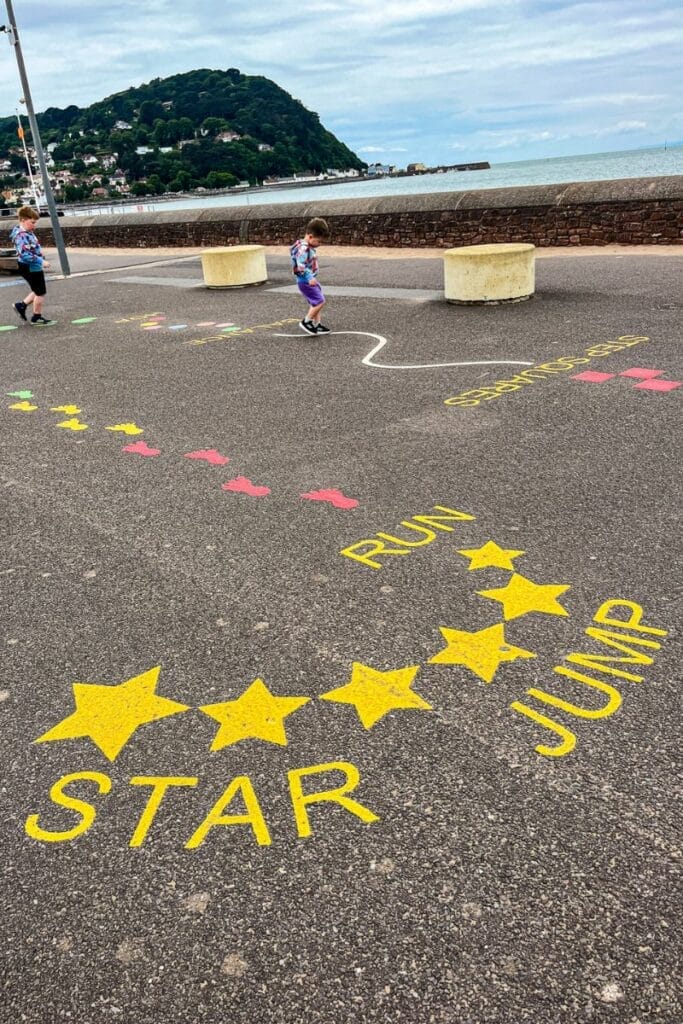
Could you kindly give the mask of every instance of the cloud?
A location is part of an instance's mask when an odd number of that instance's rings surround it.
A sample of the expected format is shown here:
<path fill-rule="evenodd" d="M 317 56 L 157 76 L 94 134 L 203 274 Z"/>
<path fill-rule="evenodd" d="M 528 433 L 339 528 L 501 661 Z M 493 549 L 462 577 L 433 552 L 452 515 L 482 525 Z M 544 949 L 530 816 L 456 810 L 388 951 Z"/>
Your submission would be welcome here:
<path fill-rule="evenodd" d="M 269 77 L 318 114 L 324 124 L 357 152 L 406 152 L 409 161 L 446 162 L 454 149 L 478 160 L 489 152 L 549 156 L 566 144 L 589 148 L 593 139 L 638 145 L 655 138 L 674 137 L 681 124 L 683 81 L 683 24 L 670 0 L 588 0 L 394 0 L 387 4 L 372 4 L 365 0 L 320 0 L 311 13 L 316 34 L 314 45 L 302 33 L 301 10 L 274 0 L 213 4 L 210 15 L 192 0 L 114 0 L 94 5 L 91 0 L 36 1 L 14 4 L 36 109 L 75 103 L 82 106 L 151 79 L 205 67 L 239 67 L 244 73 Z M 20 90 L 10 52 L 0 64 L 0 116 L 11 116 Z"/>

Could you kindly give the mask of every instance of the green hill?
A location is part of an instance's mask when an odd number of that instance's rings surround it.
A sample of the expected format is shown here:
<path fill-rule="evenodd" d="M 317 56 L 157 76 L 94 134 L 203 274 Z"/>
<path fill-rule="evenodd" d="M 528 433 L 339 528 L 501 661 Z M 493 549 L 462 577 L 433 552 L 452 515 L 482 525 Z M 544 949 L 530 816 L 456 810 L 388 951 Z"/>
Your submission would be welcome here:
<path fill-rule="evenodd" d="M 73 105 L 63 109 L 52 107 L 37 115 L 44 149 L 50 146 L 54 169 L 71 171 L 73 181 L 64 184 L 62 199 L 79 198 L 91 192 L 87 179 L 99 174 L 109 189 L 111 174 L 118 170 L 134 194 L 226 187 L 245 180 L 255 184 L 272 177 L 286 177 L 306 172 L 319 173 L 331 168 L 363 170 L 365 164 L 320 123 L 319 117 L 269 79 L 259 76 L 248 76 L 233 68 L 226 71 L 203 69 L 154 80 L 139 87 L 130 88 L 82 109 Z M 25 173 L 26 168 L 17 137 L 15 117 L 0 119 L 0 161 L 12 164 L 0 173 L 3 190 L 15 175 Z"/>

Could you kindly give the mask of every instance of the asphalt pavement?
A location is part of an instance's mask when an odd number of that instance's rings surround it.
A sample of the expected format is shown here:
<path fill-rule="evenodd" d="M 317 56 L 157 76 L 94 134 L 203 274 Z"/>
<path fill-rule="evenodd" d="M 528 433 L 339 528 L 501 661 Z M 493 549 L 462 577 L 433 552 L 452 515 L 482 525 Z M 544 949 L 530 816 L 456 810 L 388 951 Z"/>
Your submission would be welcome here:
<path fill-rule="evenodd" d="M 680 1023 L 680 605 L 676 604 L 679 536 L 682 256 L 608 253 L 538 259 L 535 298 L 523 303 L 466 307 L 446 303 L 439 256 L 387 258 L 320 252 L 329 335 L 310 337 L 297 327 L 302 311 L 283 248 L 268 253 L 268 283 L 243 289 L 206 290 L 196 253 L 84 253 L 72 259 L 73 277 L 48 281 L 47 328 L 21 323 L 12 309 L 24 283 L 0 278 L 1 404 L 2 792 L 0 1021 L 36 1024 L 200 1024 L 517 1024 Z"/>

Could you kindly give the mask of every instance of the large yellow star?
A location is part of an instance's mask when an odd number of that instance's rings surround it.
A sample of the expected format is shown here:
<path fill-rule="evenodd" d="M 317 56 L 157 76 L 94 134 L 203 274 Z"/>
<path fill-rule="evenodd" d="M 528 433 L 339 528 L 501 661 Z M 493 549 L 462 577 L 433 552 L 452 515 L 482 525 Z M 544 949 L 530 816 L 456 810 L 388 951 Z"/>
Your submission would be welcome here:
<path fill-rule="evenodd" d="M 457 664 L 465 666 L 486 682 L 491 683 L 500 663 L 521 659 L 536 658 L 536 653 L 508 644 L 505 639 L 503 623 L 498 623 L 494 625 L 475 632 L 462 631 L 440 627 L 440 631 L 448 644 L 445 648 L 429 659 L 429 663 L 447 664 Z"/>
<path fill-rule="evenodd" d="M 537 584 L 521 575 L 515 573 L 505 587 L 477 592 L 481 596 L 500 602 L 503 607 L 504 620 L 510 620 L 534 612 L 560 616 L 569 616 L 566 610 L 556 599 L 571 587 L 569 585 Z"/>
<path fill-rule="evenodd" d="M 89 737 L 108 759 L 113 762 L 138 728 L 144 724 L 190 709 L 185 705 L 155 694 L 160 665 L 117 685 L 74 683 L 73 688 L 76 710 L 35 741 L 36 743 Z"/>
<path fill-rule="evenodd" d="M 477 569 L 491 567 L 514 571 L 513 559 L 525 554 L 523 550 L 502 549 L 494 542 L 490 541 L 477 549 L 459 549 L 458 553 L 471 560 L 467 571 L 473 571 Z"/>
<path fill-rule="evenodd" d="M 348 684 L 321 695 L 321 699 L 355 706 L 359 717 L 364 727 L 368 730 L 390 711 L 396 709 L 418 709 L 431 710 L 431 706 L 410 688 L 420 666 L 408 666 L 404 668 L 383 672 L 362 664 L 353 662 L 352 675 Z"/>
<path fill-rule="evenodd" d="M 288 743 L 284 725 L 284 719 L 310 700 L 310 697 L 281 697 L 273 695 L 261 679 L 256 679 L 238 699 L 200 707 L 200 710 L 220 723 L 220 727 L 211 745 L 211 751 L 217 751 L 245 739 L 256 739 L 284 746 Z"/>

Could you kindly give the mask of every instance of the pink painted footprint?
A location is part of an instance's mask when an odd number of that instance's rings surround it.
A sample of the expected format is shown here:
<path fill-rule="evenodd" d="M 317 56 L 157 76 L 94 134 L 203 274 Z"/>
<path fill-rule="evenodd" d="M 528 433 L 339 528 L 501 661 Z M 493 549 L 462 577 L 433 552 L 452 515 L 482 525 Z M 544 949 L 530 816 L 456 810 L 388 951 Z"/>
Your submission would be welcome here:
<path fill-rule="evenodd" d="M 334 488 L 328 488 L 301 494 L 301 498 L 316 501 L 327 502 L 338 508 L 345 509 L 349 509 L 357 507 L 359 503 L 356 499 L 350 498 L 346 496 L 340 491 Z"/>
<path fill-rule="evenodd" d="M 153 457 L 161 454 L 161 450 L 148 446 L 146 442 L 142 440 L 123 447 L 122 451 L 136 454 L 143 456 Z"/>
<path fill-rule="evenodd" d="M 266 496 L 272 492 L 268 487 L 255 485 L 248 479 L 243 476 L 239 476 L 221 485 L 222 489 L 226 491 L 243 493 L 257 497 Z"/>
<path fill-rule="evenodd" d="M 229 458 L 220 454 L 216 449 L 205 449 L 187 453 L 183 457 L 190 459 L 204 461 L 213 465 L 224 465 L 228 463 Z"/>

